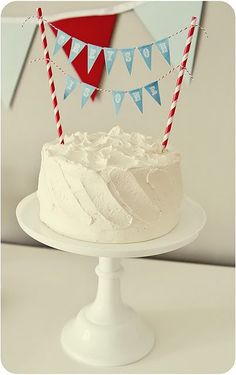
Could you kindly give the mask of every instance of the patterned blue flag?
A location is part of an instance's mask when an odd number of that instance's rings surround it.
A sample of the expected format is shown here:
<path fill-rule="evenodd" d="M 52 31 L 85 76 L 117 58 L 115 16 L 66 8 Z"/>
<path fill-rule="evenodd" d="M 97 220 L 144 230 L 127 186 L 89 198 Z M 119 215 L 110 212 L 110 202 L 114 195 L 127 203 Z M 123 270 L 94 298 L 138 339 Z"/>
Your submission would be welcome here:
<path fill-rule="evenodd" d="M 112 91 L 112 95 L 113 101 L 115 107 L 116 115 L 119 112 L 124 98 L 125 92 L 121 91 Z"/>
<path fill-rule="evenodd" d="M 85 104 L 86 104 L 88 100 L 95 90 L 95 87 L 85 83 L 83 83 L 82 86 L 82 95 L 81 104 L 81 108 L 83 108 Z"/>
<path fill-rule="evenodd" d="M 55 44 L 53 54 L 54 55 L 65 45 L 70 38 L 70 36 L 62 31 L 60 30 L 58 30 L 56 40 L 55 39 Z"/>
<path fill-rule="evenodd" d="M 78 85 L 79 84 L 79 80 L 69 75 L 66 78 L 66 85 L 64 93 L 64 100 L 71 94 Z"/>
<path fill-rule="evenodd" d="M 89 44 L 88 45 L 88 71 L 89 73 L 94 64 L 102 48 L 101 47 Z"/>
<path fill-rule="evenodd" d="M 111 48 L 104 48 L 104 53 L 106 68 L 108 74 L 110 74 L 111 70 L 117 54 L 117 49 Z"/>
<path fill-rule="evenodd" d="M 138 48 L 146 64 L 151 71 L 152 55 L 152 44 L 148 44 L 150 45 L 145 45 Z"/>
<path fill-rule="evenodd" d="M 70 51 L 69 60 L 70 63 L 75 59 L 82 50 L 84 48 L 85 44 L 85 43 L 75 38 L 72 38 L 72 43 Z"/>
<path fill-rule="evenodd" d="M 131 73 L 133 64 L 134 54 L 135 48 L 131 48 L 127 49 L 121 49 L 122 54 L 126 65 L 130 75 Z"/>
<path fill-rule="evenodd" d="M 142 113 L 143 113 L 143 103 L 142 92 L 142 88 L 137 88 L 139 89 L 136 89 L 129 91 L 129 93 L 137 106 Z"/>
<path fill-rule="evenodd" d="M 156 44 L 159 50 L 168 63 L 170 65 L 171 65 L 170 58 L 170 53 L 169 42 L 169 38 L 165 38 L 165 39 L 160 40 L 156 42 Z"/>
<path fill-rule="evenodd" d="M 159 86 L 158 81 L 155 81 L 145 86 L 145 88 L 150 95 L 151 95 L 153 99 L 161 105 L 161 101 L 160 97 Z"/>

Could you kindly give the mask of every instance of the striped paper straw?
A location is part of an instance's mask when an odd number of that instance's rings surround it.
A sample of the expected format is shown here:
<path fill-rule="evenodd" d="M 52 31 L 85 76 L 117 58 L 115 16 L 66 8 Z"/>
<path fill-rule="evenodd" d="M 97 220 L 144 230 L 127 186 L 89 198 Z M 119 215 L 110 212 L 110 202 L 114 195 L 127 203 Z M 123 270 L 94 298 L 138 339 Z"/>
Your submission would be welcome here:
<path fill-rule="evenodd" d="M 51 95 L 52 102 L 57 129 L 58 136 L 59 138 L 60 144 L 64 144 L 63 134 L 63 130 L 60 121 L 60 114 L 56 95 L 56 91 L 54 82 L 53 78 L 53 74 L 50 62 L 50 57 L 48 49 L 47 40 L 45 32 L 45 27 L 42 15 L 42 10 L 41 8 L 37 8 L 36 10 L 41 36 L 44 52 L 44 57 L 47 69 L 49 84 Z"/>
<path fill-rule="evenodd" d="M 170 133 L 172 128 L 173 120 L 178 100 L 181 87 L 186 66 L 193 36 L 197 19 L 196 17 L 192 17 L 191 24 L 188 33 L 186 43 L 184 50 L 179 72 L 172 100 L 172 102 L 170 110 L 166 127 L 164 135 L 162 142 L 162 151 L 164 151 L 167 146 L 169 138 Z"/>

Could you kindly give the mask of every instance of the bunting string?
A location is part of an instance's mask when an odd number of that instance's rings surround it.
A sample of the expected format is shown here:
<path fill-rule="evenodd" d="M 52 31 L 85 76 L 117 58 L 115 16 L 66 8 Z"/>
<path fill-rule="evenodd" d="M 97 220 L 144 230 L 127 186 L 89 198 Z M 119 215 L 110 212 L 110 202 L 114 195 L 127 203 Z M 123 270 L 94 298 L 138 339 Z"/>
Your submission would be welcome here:
<path fill-rule="evenodd" d="M 174 67 L 169 70 L 164 74 L 156 80 L 158 82 L 162 80 L 179 68 L 180 68 L 180 64 Z M 46 59 L 50 61 L 63 75 L 68 76 L 70 75 L 60 66 L 52 59 L 50 58 L 51 59 Z M 111 93 L 118 90 L 108 88 L 107 89 L 94 86 L 93 86 L 95 90 L 102 92 L 107 92 Z M 45 58 L 37 58 L 33 59 L 29 62 L 30 64 L 42 61 L 46 61 L 45 60 Z M 186 70 L 186 71 L 191 78 L 193 81 L 194 79 L 194 77 L 193 76 L 185 66 L 184 70 Z M 119 90 L 125 93 L 128 93 L 134 89 L 130 89 L 132 90 Z M 88 83 L 84 82 L 78 80 L 80 84 L 86 84 Z M 142 87 L 144 87 L 151 83 L 149 83 L 144 86 Z"/>
<path fill-rule="evenodd" d="M 38 19 L 35 15 L 31 15 L 31 16 L 26 17 L 24 21 L 22 22 L 21 27 L 23 28 L 26 23 L 30 20 L 34 19 L 38 20 Z M 44 18 L 42 17 L 39 18 L 41 19 L 42 18 L 44 22 Z"/>
<path fill-rule="evenodd" d="M 41 58 L 35 59 L 30 61 L 30 63 L 46 60 L 54 65 L 66 78 L 66 84 L 64 92 L 64 100 L 76 89 L 79 84 L 83 85 L 82 86 L 81 101 L 81 107 L 82 109 L 95 90 L 102 92 L 107 92 L 112 94 L 112 99 L 116 114 L 118 114 L 121 108 L 122 103 L 126 94 L 128 93 L 141 113 L 143 113 L 143 89 L 145 89 L 150 96 L 155 100 L 155 102 L 161 105 L 161 102 L 159 86 L 159 82 L 170 74 L 175 70 L 180 67 L 180 65 L 174 67 L 155 81 L 147 84 L 145 86 L 134 89 L 128 90 L 116 90 L 108 88 L 104 89 L 99 87 L 93 86 L 87 83 L 83 82 L 76 78 L 68 74 L 56 63 L 52 59 L 45 57 L 47 58 Z M 184 66 L 181 65 L 181 69 L 185 70 L 192 76 Z"/>

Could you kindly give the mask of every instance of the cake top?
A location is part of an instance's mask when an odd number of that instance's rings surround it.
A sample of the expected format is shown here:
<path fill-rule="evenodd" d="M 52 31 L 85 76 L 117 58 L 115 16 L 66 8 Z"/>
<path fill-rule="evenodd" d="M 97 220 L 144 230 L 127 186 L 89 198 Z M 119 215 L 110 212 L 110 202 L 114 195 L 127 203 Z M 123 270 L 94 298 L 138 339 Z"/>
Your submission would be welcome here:
<path fill-rule="evenodd" d="M 65 136 L 65 145 L 60 145 L 57 140 L 45 144 L 43 150 L 47 152 L 48 156 L 55 157 L 74 164 L 80 164 L 88 168 L 96 170 L 101 170 L 109 167 L 118 167 L 126 169 L 138 167 L 164 167 L 179 161 L 181 156 L 178 153 L 170 151 L 161 152 L 161 143 L 152 137 L 143 135 L 137 132 L 127 133 L 118 126 L 114 126 L 108 133 L 104 132 L 91 133 L 83 132 L 77 132 L 69 136 Z"/>

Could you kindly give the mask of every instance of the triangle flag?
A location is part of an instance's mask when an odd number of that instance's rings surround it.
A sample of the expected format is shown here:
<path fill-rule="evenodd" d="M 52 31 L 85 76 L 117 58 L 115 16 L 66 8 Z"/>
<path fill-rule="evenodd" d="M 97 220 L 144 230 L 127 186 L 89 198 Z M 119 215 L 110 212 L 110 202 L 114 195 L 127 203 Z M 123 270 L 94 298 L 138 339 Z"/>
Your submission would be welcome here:
<path fill-rule="evenodd" d="M 64 32 L 60 30 L 58 30 L 57 33 L 57 35 L 54 48 L 53 55 L 55 55 L 67 42 L 70 38 L 70 35 L 69 35 Z"/>
<path fill-rule="evenodd" d="M 86 16 L 67 18 L 57 20 L 52 22 L 51 30 L 56 36 L 56 31 L 53 26 L 63 30 L 70 35 L 73 35 L 73 37 L 91 44 L 107 47 L 110 47 L 111 39 L 117 18 L 116 13 L 111 15 Z M 103 53 L 100 53 L 93 67 L 89 73 L 87 69 L 87 48 L 83 48 L 77 57 L 72 61 L 72 65 L 76 72 L 79 79 L 82 81 L 94 86 L 99 87 L 105 65 L 104 57 Z M 65 53 L 69 58 L 71 46 L 69 42 L 62 47 Z M 93 101 L 98 92 L 96 89 L 90 97 Z"/>
<path fill-rule="evenodd" d="M 86 104 L 88 100 L 95 90 L 95 87 L 86 83 L 83 83 L 82 86 L 82 95 L 81 104 L 81 108 L 83 108 L 85 104 Z"/>
<path fill-rule="evenodd" d="M 138 48 L 144 60 L 144 61 L 150 70 L 151 70 L 152 56 L 152 44 L 148 44 L 150 45 L 145 45 Z"/>
<path fill-rule="evenodd" d="M 135 48 L 128 48 L 124 49 L 121 49 L 121 50 L 125 64 L 126 64 L 129 74 L 131 74 L 132 70 L 134 55 Z"/>
<path fill-rule="evenodd" d="M 117 49 L 111 48 L 104 48 L 104 53 L 106 68 L 108 74 L 110 74 L 111 70 L 115 60 L 117 53 Z"/>
<path fill-rule="evenodd" d="M 66 78 L 66 85 L 64 93 L 64 99 L 65 99 L 73 92 L 78 85 L 79 84 L 79 80 L 69 75 Z"/>
<path fill-rule="evenodd" d="M 149 94 L 150 94 L 153 99 L 161 105 L 161 101 L 160 97 L 159 86 L 158 81 L 155 81 L 145 86 L 145 88 Z"/>
<path fill-rule="evenodd" d="M 136 89 L 129 91 L 129 93 L 131 96 L 134 102 L 142 113 L 143 113 L 143 103 L 142 92 L 142 88 L 138 88 L 140 89 Z"/>
<path fill-rule="evenodd" d="M 88 45 L 88 71 L 89 73 L 102 49 L 101 47 L 89 44 Z"/>
<path fill-rule="evenodd" d="M 169 42 L 169 38 L 166 38 L 156 42 L 156 44 L 159 50 L 165 59 L 168 63 L 170 65 L 171 65 L 170 58 L 170 53 Z"/>
<path fill-rule="evenodd" d="M 118 111 L 119 112 L 124 98 L 125 92 L 121 91 L 112 91 L 112 96 L 115 109 L 117 115 Z"/>
<path fill-rule="evenodd" d="M 75 38 L 72 38 L 72 42 L 70 51 L 69 60 L 70 63 L 75 59 L 82 50 L 84 48 L 85 44 L 85 43 Z"/>
<path fill-rule="evenodd" d="M 1 58 L 2 96 L 2 100 L 5 107 L 9 108 L 12 104 L 17 87 L 24 68 L 25 62 L 35 34 L 36 27 L 35 23 L 26 22 L 23 29 L 21 25 L 25 18 L 18 18 L 16 19 L 12 18 L 10 22 L 2 16 L 1 35 L 1 45 L 2 51 Z"/>

